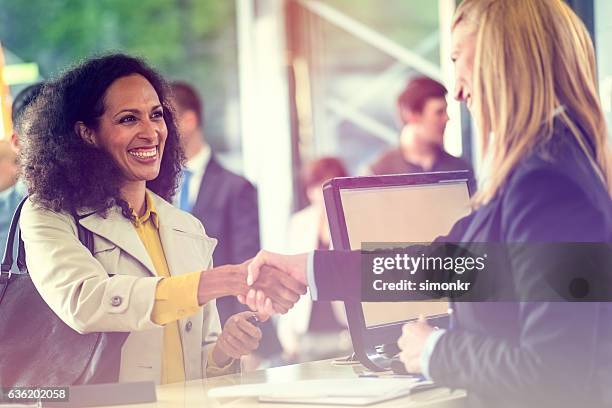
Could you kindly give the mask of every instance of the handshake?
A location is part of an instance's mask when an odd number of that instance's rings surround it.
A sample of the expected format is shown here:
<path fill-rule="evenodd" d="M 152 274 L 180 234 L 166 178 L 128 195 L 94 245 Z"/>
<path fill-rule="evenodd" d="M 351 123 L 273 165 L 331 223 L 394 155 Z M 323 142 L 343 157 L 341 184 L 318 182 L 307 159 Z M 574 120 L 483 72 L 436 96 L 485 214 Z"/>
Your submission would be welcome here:
<path fill-rule="evenodd" d="M 281 255 L 261 250 L 255 257 L 239 265 L 225 265 L 201 272 L 198 290 L 198 303 L 202 305 L 214 299 L 225 296 L 236 296 L 240 302 L 247 305 L 252 310 L 267 315 L 287 313 L 306 291 L 307 284 L 306 267 L 308 254 L 290 255 Z"/>
<path fill-rule="evenodd" d="M 306 272 L 308 254 L 288 255 L 282 255 L 261 250 L 255 257 L 240 266 L 246 266 L 246 291 L 237 295 L 239 302 L 247 305 L 251 310 L 261 312 L 267 315 L 287 313 L 299 299 L 300 296 L 306 294 L 307 283 Z"/>
<path fill-rule="evenodd" d="M 212 358 L 218 366 L 227 365 L 232 359 L 237 359 L 257 349 L 263 333 L 248 319 L 254 316 L 261 321 L 268 319 L 270 315 L 277 313 L 286 313 L 298 301 L 300 296 L 306 293 L 306 255 L 285 256 L 262 251 L 254 258 L 239 265 L 226 265 L 201 272 L 198 288 L 198 303 L 202 305 L 216 298 L 229 295 L 237 296 L 240 302 L 249 306 L 253 311 L 261 312 L 255 315 L 251 312 L 237 313 L 227 320 L 219 337 L 212 351 Z"/>
<path fill-rule="evenodd" d="M 252 310 L 260 313 L 258 317 L 265 319 L 274 314 L 282 314 L 287 313 L 305 292 L 308 284 L 307 273 L 308 254 L 288 255 L 281 255 L 261 250 L 253 259 L 247 261 L 240 265 L 229 265 L 202 272 L 204 276 L 208 274 L 207 285 L 209 294 L 201 296 L 203 289 L 202 278 L 200 282 L 199 297 L 201 304 L 216 297 L 231 295 L 236 296 L 241 303 L 245 304 Z M 422 316 L 418 321 L 405 324 L 403 328 L 403 333 L 397 342 L 400 350 L 400 358 L 409 372 L 418 373 L 422 372 L 421 359 L 428 338 L 437 328 L 430 326 Z M 215 274 L 215 270 L 224 272 Z"/>

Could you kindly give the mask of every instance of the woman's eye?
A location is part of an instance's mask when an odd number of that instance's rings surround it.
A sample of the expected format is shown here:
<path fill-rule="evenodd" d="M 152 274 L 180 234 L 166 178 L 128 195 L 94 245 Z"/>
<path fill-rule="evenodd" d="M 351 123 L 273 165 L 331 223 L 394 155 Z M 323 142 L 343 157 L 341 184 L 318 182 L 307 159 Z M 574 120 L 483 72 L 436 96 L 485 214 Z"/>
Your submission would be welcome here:
<path fill-rule="evenodd" d="M 136 121 L 136 117 L 133 115 L 129 115 L 122 117 L 119 122 L 120 123 L 127 123 Z"/>
<path fill-rule="evenodd" d="M 153 112 L 152 117 L 153 118 L 157 119 L 162 118 L 163 118 L 164 114 L 163 116 L 163 111 L 155 111 L 157 112 Z"/>

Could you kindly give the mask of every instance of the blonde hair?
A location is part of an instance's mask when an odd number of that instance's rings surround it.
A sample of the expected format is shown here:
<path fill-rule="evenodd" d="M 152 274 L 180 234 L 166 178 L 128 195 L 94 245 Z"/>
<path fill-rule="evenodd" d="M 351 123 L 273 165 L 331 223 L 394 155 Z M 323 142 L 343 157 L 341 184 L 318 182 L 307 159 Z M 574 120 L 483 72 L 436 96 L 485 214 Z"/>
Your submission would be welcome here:
<path fill-rule="evenodd" d="M 609 152 L 606 125 L 597 92 L 596 66 L 593 45 L 584 24 L 562 0 L 464 0 L 458 7 L 454 17 L 453 29 L 460 23 L 473 24 L 476 36 L 475 58 L 473 67 L 472 108 L 483 149 L 482 154 L 490 158 L 493 170 L 475 198 L 476 205 L 484 204 L 493 198 L 517 163 L 537 145 L 553 136 L 554 111 L 560 107 L 565 108 L 557 117 L 568 127 L 608 190 L 612 192 Z M 590 148 L 589 144 L 595 147 L 595 156 Z"/>

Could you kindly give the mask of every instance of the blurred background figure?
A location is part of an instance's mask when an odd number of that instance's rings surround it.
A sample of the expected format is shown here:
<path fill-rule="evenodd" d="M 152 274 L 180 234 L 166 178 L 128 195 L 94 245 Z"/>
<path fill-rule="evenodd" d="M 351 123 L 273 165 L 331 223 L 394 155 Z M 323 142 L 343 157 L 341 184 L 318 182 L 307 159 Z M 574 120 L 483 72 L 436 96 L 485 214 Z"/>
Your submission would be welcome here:
<path fill-rule="evenodd" d="M 16 188 L 16 184 L 18 179 L 18 171 L 17 156 L 11 145 L 8 141 L 2 140 L 0 142 L 0 246 L 0 251 L 3 255 L 11 219 L 15 208 L 23 197 L 23 193 Z"/>
<path fill-rule="evenodd" d="M 25 184 L 19 180 L 19 167 L 18 163 L 19 143 L 19 138 L 23 136 L 27 121 L 25 113 L 27 107 L 38 95 L 43 86 L 42 82 L 29 86 L 22 90 L 15 98 L 12 105 L 11 117 L 13 125 L 13 131 L 10 137 L 9 141 L 4 140 L 0 140 L 0 256 L 3 255 L 11 219 L 16 207 L 26 194 Z"/>
<path fill-rule="evenodd" d="M 279 338 L 283 347 L 285 359 L 289 362 L 299 362 L 317 360 L 350 354 L 352 350 L 350 338 L 347 328 L 343 302 L 312 301 L 309 296 L 303 296 L 287 314 L 279 316 L 278 323 Z M 310 205 L 293 215 L 290 220 L 287 243 L 287 253 L 298 253 L 320 249 L 329 249 L 331 245 L 330 235 L 322 191 L 322 186 L 326 181 L 336 177 L 348 177 L 344 164 L 339 159 L 332 157 L 325 157 L 313 161 L 306 165 L 302 173 L 303 182 Z"/>
<path fill-rule="evenodd" d="M 180 187 L 175 199 L 177 206 L 186 211 L 190 212 L 202 222 L 208 235 L 217 239 L 218 242 L 213 254 L 213 262 L 216 267 L 229 264 L 239 264 L 254 256 L 260 250 L 258 207 L 256 189 L 248 180 L 226 169 L 219 163 L 206 140 L 204 133 L 205 118 L 203 102 L 194 87 L 187 83 L 178 81 L 171 84 L 173 92 L 181 142 L 187 158 Z M 281 349 L 273 322 L 269 320 L 259 326 L 264 334 L 256 355 L 248 359 L 245 368 L 257 369 L 262 359 L 271 359 L 280 354 Z M 237 302 L 235 297 L 227 296 L 216 300 L 222 327 L 230 316 L 249 309 Z"/>
<path fill-rule="evenodd" d="M 409 81 L 406 87 L 399 96 L 397 102 L 399 116 L 403 126 L 400 135 L 400 142 L 399 146 L 385 152 L 370 165 L 369 173 L 377 175 L 459 170 L 472 170 L 471 166 L 463 160 L 451 155 L 444 150 L 444 134 L 448 120 L 446 96 L 447 90 L 441 83 L 424 76 L 420 76 Z"/>

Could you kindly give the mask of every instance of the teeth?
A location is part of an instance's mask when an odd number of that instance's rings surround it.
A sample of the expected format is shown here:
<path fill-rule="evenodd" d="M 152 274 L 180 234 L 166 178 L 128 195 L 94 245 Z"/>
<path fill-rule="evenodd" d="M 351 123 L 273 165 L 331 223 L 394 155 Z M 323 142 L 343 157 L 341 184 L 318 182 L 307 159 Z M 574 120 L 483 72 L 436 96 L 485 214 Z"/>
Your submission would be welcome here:
<path fill-rule="evenodd" d="M 155 157 L 157 153 L 157 149 L 156 148 L 152 148 L 152 149 L 147 150 L 143 150 L 135 151 L 137 150 L 128 151 L 129 154 L 138 158 L 148 158 Z"/>

